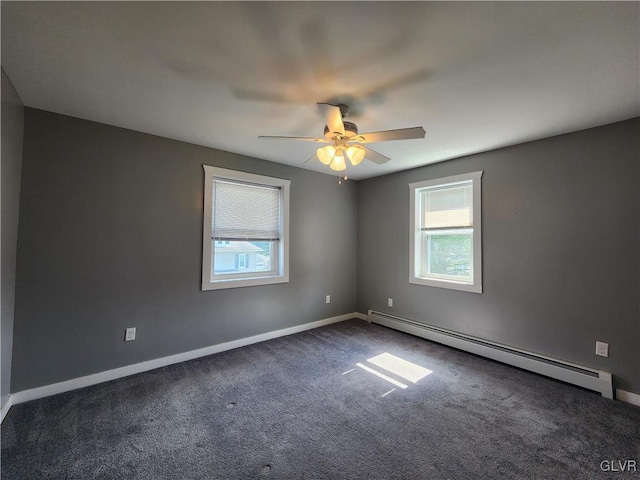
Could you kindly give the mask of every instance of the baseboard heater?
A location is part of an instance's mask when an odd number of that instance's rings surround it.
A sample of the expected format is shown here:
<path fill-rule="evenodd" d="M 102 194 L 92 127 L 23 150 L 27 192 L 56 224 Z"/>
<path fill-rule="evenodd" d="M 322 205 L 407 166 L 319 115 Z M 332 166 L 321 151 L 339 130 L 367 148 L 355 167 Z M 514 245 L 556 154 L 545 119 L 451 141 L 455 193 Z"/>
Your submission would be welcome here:
<path fill-rule="evenodd" d="M 433 341 L 517 367 L 598 392 L 605 398 L 613 399 L 612 377 L 610 373 L 589 368 L 506 346 L 441 328 L 420 323 L 373 310 L 368 310 L 368 321 Z"/>

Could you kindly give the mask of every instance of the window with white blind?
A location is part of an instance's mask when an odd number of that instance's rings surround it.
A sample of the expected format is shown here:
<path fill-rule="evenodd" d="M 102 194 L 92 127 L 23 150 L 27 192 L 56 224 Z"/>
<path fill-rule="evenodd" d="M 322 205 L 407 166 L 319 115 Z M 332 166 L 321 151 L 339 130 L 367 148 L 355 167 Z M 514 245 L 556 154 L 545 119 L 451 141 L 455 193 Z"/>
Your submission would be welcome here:
<path fill-rule="evenodd" d="M 481 222 L 481 178 L 483 171 L 409 184 L 411 201 L 410 214 L 411 233 L 410 238 L 410 283 L 482 293 Z"/>
<path fill-rule="evenodd" d="M 280 179 L 203 165 L 205 175 L 204 202 L 202 290 L 208 290 L 288 282 L 288 252 L 289 180 Z"/>

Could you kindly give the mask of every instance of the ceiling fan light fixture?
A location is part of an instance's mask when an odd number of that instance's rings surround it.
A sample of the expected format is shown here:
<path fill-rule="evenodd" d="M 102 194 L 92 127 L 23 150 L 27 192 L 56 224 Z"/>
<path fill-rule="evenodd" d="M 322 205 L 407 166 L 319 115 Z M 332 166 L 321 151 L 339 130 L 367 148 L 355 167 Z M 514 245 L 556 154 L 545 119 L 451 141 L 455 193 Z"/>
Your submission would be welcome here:
<path fill-rule="evenodd" d="M 320 162 L 325 165 L 329 165 L 332 161 L 333 158 L 336 154 L 336 150 L 334 146 L 326 146 L 324 147 L 318 148 L 316 154 Z"/>
<path fill-rule="evenodd" d="M 338 149 L 330 164 L 330 168 L 335 171 L 341 171 L 346 169 L 346 165 L 342 149 Z"/>
<path fill-rule="evenodd" d="M 364 159 L 366 154 L 365 150 L 362 146 L 356 145 L 352 145 L 347 148 L 346 153 L 349 159 L 353 166 L 357 166 Z"/>
<path fill-rule="evenodd" d="M 348 112 L 348 105 L 340 103 L 336 105 L 330 103 L 318 102 L 317 106 L 321 114 L 325 117 L 324 138 L 280 136 L 258 136 L 262 139 L 293 140 L 326 143 L 331 144 L 317 149 L 315 155 L 322 164 L 337 172 L 345 172 L 344 180 L 348 179 L 346 175 L 347 163 L 345 155 L 353 166 L 359 165 L 365 158 L 375 164 L 382 165 L 391 159 L 369 148 L 357 144 L 360 143 L 364 144 L 394 140 L 420 139 L 425 137 L 425 131 L 423 127 L 412 127 L 359 134 L 357 124 L 343 120 Z M 306 163 L 314 158 L 313 156 L 304 163 Z"/>

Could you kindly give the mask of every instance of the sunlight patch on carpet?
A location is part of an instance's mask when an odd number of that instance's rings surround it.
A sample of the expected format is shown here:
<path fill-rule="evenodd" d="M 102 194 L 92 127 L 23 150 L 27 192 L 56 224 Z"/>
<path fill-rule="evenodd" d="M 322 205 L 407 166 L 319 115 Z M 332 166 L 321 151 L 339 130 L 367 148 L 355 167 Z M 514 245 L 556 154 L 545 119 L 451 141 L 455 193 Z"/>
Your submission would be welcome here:
<path fill-rule="evenodd" d="M 400 388 L 404 389 L 408 388 L 406 385 L 394 379 L 367 366 L 360 363 L 355 364 L 361 368 L 368 372 L 373 374 Z"/>
<path fill-rule="evenodd" d="M 429 375 L 434 372 L 430 370 L 386 352 L 366 360 L 366 361 L 415 384 L 421 379 Z"/>
<path fill-rule="evenodd" d="M 381 395 L 381 397 L 384 397 L 388 395 L 397 389 L 395 388 L 394 388 Z"/>

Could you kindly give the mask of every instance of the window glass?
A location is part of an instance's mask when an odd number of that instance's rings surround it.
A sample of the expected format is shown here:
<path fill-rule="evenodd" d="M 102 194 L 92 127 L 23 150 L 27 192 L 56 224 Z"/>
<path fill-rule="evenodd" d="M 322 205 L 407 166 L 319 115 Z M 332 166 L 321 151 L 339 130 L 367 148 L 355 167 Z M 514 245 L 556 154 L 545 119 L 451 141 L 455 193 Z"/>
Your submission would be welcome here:
<path fill-rule="evenodd" d="M 419 284 L 482 293 L 481 278 L 481 172 L 474 173 L 414 183 L 410 184 L 411 202 L 411 267 L 410 282 Z"/>

